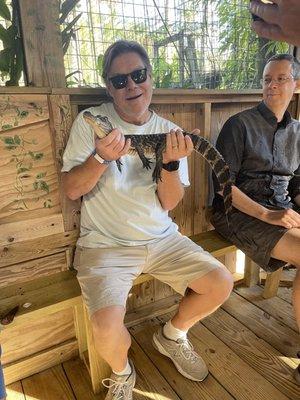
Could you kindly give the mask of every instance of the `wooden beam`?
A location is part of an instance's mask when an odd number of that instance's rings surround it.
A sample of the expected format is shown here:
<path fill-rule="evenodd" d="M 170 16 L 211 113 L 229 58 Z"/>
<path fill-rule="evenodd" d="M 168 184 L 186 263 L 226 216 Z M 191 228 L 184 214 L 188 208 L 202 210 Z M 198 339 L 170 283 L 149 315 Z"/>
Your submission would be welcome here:
<path fill-rule="evenodd" d="M 4 87 L 0 87 L 0 94 L 10 94 L 8 95 L 15 94 L 26 94 L 30 95 L 35 94 L 50 94 L 51 92 L 51 88 L 49 87 L 18 87 L 8 86 L 10 87 L 2 86 Z"/>
<path fill-rule="evenodd" d="M 24 241 L 19 243 L 12 243 L 6 246 L 0 246 L 0 268 L 6 266 L 16 264 L 22 262 L 39 258 L 64 251 L 70 248 L 70 246 L 75 246 L 78 237 L 78 233 L 75 229 L 71 231 L 64 232 Z"/>
<path fill-rule="evenodd" d="M 50 122 L 53 134 L 54 144 L 53 142 L 57 169 L 60 187 L 60 197 L 64 226 L 65 230 L 68 231 L 76 228 L 79 232 L 80 222 L 81 199 L 72 201 L 66 196 L 65 192 L 61 186 L 61 171 L 63 164 L 63 155 L 69 136 L 72 124 L 72 111 L 69 96 L 63 95 L 50 95 L 49 100 L 50 116 L 51 114 Z"/>
<path fill-rule="evenodd" d="M 78 347 L 76 339 L 70 339 L 70 340 L 48 349 L 39 352 L 33 356 L 29 356 L 25 358 L 10 364 L 4 365 L 4 373 L 6 384 L 9 384 L 18 380 L 22 379 L 58 364 L 78 355 Z"/>
<path fill-rule="evenodd" d="M 66 87 L 63 53 L 59 21 L 59 0 L 19 0 L 20 12 L 22 28 L 22 32 L 27 76 L 29 86 L 35 86 Z"/>
<path fill-rule="evenodd" d="M 31 319 L 36 319 L 42 316 L 68 308 L 77 305 L 81 303 L 81 292 L 80 287 L 76 278 L 76 271 L 72 271 L 68 270 L 45 277 L 38 278 L 28 282 L 16 284 L 1 288 L 0 295 L 0 315 L 4 315 L 18 304 L 20 308 L 11 325 L 14 326 L 18 323 L 27 322 Z"/>

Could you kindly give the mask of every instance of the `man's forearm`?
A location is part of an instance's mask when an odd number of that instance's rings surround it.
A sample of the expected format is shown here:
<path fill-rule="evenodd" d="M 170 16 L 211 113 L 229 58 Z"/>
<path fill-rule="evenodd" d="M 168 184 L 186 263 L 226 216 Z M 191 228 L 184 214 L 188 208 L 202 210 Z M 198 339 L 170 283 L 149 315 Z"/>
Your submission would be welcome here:
<path fill-rule="evenodd" d="M 91 156 L 82 164 L 73 168 L 71 171 L 62 174 L 62 181 L 64 190 L 66 194 L 71 200 L 75 200 L 79 198 L 83 195 L 91 191 L 107 168 L 107 165 L 101 164 L 92 156 Z"/>
<path fill-rule="evenodd" d="M 239 189 L 235 186 L 233 186 L 232 189 L 232 200 L 233 206 L 244 213 L 256 218 L 261 219 L 264 214 L 267 210 L 266 208 L 253 200 L 245 194 Z"/>
<path fill-rule="evenodd" d="M 170 210 L 174 209 L 177 205 L 182 199 L 184 194 L 184 189 L 180 180 L 178 171 L 169 172 L 163 169 L 162 168 L 161 175 L 161 181 L 159 181 L 157 188 L 157 194 L 163 209 Z"/>

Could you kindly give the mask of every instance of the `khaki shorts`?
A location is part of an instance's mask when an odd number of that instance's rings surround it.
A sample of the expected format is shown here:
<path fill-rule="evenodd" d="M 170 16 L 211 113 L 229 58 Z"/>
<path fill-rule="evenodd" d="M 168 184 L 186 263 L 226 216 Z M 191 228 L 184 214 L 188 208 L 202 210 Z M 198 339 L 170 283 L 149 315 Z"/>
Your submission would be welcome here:
<path fill-rule="evenodd" d="M 220 262 L 188 238 L 177 232 L 176 233 L 147 245 L 128 247 L 124 246 L 107 248 L 89 248 L 77 247 L 75 256 L 74 265 L 78 272 L 77 276 L 85 303 L 88 309 L 90 316 L 98 310 L 106 307 L 118 305 L 126 307 L 127 298 L 135 279 L 142 273 L 147 273 L 170 286 L 183 296 L 190 283 L 205 275 L 215 269 L 225 267 Z"/>

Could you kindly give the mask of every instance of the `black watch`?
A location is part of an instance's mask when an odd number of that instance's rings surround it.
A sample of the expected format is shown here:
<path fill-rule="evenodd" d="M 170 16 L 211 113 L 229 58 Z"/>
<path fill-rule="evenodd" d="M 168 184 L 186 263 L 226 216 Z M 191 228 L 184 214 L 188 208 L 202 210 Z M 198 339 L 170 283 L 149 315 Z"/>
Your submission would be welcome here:
<path fill-rule="evenodd" d="M 168 163 L 163 164 L 165 163 L 162 164 L 162 168 L 167 171 L 169 172 L 176 171 L 179 169 L 180 161 L 172 161 Z"/>

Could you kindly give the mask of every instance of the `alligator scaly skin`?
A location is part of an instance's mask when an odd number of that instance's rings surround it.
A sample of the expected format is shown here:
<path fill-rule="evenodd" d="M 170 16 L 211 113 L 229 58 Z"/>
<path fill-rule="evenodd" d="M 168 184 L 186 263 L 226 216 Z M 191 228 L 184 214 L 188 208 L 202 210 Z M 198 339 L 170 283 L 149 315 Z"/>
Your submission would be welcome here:
<path fill-rule="evenodd" d="M 229 218 L 232 207 L 232 181 L 231 183 L 229 168 L 221 154 L 218 151 L 208 140 L 200 136 L 183 131 L 183 135 L 191 138 L 194 146 L 194 150 L 202 156 L 208 162 L 216 176 L 220 185 L 221 190 L 223 193 L 223 198 L 227 220 L 229 225 Z M 157 133 L 159 134 L 139 135 L 124 135 L 126 139 L 131 139 L 131 146 L 128 155 L 134 155 L 138 154 L 142 162 L 144 168 L 151 169 L 151 163 L 150 159 L 155 155 L 156 163 L 152 176 L 154 181 L 158 182 L 160 178 L 163 160 L 163 153 L 165 149 L 166 141 L 166 133 Z M 84 111 L 83 117 L 87 123 L 91 126 L 98 137 L 101 138 L 105 137 L 113 128 L 108 118 L 100 115 L 95 116 L 88 111 Z M 120 160 L 116 160 L 120 173 L 122 164 Z"/>

